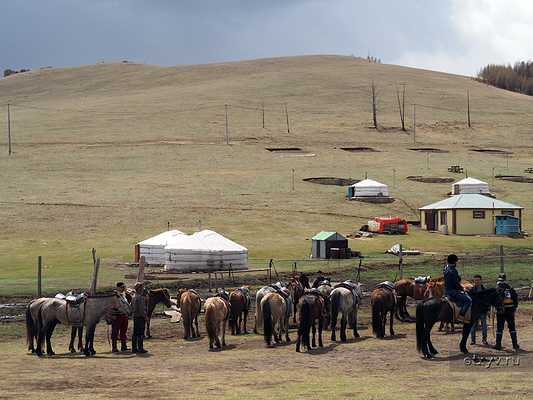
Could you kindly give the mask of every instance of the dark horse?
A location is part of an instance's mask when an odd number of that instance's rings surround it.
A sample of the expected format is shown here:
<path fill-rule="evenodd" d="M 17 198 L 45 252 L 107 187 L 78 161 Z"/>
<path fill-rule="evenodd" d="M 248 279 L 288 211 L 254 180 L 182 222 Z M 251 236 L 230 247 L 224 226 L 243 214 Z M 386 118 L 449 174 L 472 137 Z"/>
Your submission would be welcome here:
<path fill-rule="evenodd" d="M 230 310 L 229 323 L 232 335 L 238 335 L 242 333 L 247 335 L 247 321 L 250 304 L 250 300 L 249 289 L 246 287 L 241 287 L 231 292 L 229 296 Z"/>
<path fill-rule="evenodd" d="M 431 342 L 431 331 L 436 322 L 453 320 L 453 311 L 448 303 L 440 298 L 432 298 L 418 304 L 416 310 L 416 328 L 417 350 L 422 353 L 425 358 L 429 359 L 434 357 L 438 352 Z M 491 306 L 500 307 L 503 301 L 503 297 L 502 293 L 493 288 L 474 293 L 469 293 L 472 299 L 471 314 L 471 321 L 476 321 L 481 314 L 488 312 Z M 472 325 L 469 321 L 463 324 L 462 337 L 460 343 L 460 351 L 465 354 L 469 354 L 466 344 Z"/>
<path fill-rule="evenodd" d="M 167 308 L 171 308 L 172 304 L 170 298 L 170 294 L 167 288 L 160 288 L 148 290 L 147 297 L 147 306 L 146 329 L 146 338 L 151 338 L 150 325 L 150 321 L 154 310 L 157 304 L 163 303 Z"/>
<path fill-rule="evenodd" d="M 422 300 L 427 298 L 427 280 L 421 283 L 417 283 L 415 280 L 406 278 L 395 282 L 395 289 L 397 300 L 396 316 L 401 321 L 405 321 L 414 322 L 408 312 L 406 304 L 407 302 L 407 297 L 411 297 L 415 300 Z"/>
<path fill-rule="evenodd" d="M 318 321 L 318 343 L 319 347 L 323 347 L 322 334 L 325 312 L 325 299 L 319 294 L 306 293 L 299 298 L 298 307 L 300 312 L 299 317 L 299 321 L 298 336 L 296 344 L 296 352 L 300 352 L 300 347 L 301 345 L 309 351 L 312 347 L 316 347 L 316 328 L 315 321 Z M 310 333 L 311 327 L 313 332 L 312 341 L 310 341 Z"/>
<path fill-rule="evenodd" d="M 387 313 L 390 313 L 390 326 L 389 330 L 390 336 L 394 336 L 393 322 L 396 305 L 396 299 L 393 291 L 384 287 L 376 287 L 371 294 L 372 322 L 372 327 L 374 335 L 378 338 L 382 339 L 385 337 L 385 333 Z"/>

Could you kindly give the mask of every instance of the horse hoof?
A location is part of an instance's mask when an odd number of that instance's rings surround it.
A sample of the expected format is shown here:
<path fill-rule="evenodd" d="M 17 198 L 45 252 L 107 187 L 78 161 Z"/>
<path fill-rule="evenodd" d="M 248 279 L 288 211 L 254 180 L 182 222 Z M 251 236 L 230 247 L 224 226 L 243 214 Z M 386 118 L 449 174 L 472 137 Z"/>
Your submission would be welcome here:
<path fill-rule="evenodd" d="M 45 355 L 41 352 L 36 352 L 36 353 L 38 357 L 42 357 Z"/>
<path fill-rule="evenodd" d="M 47 355 L 50 356 L 54 356 L 55 354 L 55 352 L 51 351 L 52 352 L 47 352 Z"/>

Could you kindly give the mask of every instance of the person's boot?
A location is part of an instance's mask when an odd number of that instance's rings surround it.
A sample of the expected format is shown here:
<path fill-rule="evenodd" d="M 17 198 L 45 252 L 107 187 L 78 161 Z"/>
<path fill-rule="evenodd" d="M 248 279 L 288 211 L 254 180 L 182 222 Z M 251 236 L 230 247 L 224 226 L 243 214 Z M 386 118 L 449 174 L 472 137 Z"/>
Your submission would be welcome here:
<path fill-rule="evenodd" d="M 516 352 L 520 351 L 520 348 L 517 339 L 517 332 L 515 331 L 516 332 L 511 332 L 510 334 L 512 341 L 513 348 Z"/>
<path fill-rule="evenodd" d="M 132 353 L 137 353 L 138 351 L 138 337 L 136 336 L 132 336 Z"/>
<path fill-rule="evenodd" d="M 502 343 L 503 332 L 497 332 L 496 335 L 496 343 L 494 347 L 495 350 L 502 350 L 501 341 Z"/>
<path fill-rule="evenodd" d="M 137 353 L 142 354 L 148 353 L 146 352 L 148 351 L 144 349 L 143 344 L 144 338 L 143 336 L 139 336 L 138 339 L 138 346 Z"/>
<path fill-rule="evenodd" d="M 126 340 L 121 340 L 121 347 L 120 351 L 123 352 L 125 352 L 129 350 L 128 346 L 127 348 L 127 344 Z"/>
<path fill-rule="evenodd" d="M 118 352 L 117 345 L 117 341 L 116 339 L 112 339 L 112 353 L 116 353 Z"/>

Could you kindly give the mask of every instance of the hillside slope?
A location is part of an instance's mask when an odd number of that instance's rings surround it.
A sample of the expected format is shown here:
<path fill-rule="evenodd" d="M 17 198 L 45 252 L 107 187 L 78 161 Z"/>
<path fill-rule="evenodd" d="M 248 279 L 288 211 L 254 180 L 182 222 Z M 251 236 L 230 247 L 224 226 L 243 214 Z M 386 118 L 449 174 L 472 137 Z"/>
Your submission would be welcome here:
<path fill-rule="evenodd" d="M 0 80 L 0 106 L 11 102 L 14 154 L 8 158 L 4 138 L 0 147 L 0 168 L 3 186 L 0 196 L 0 220 L 4 222 L 0 237 L 0 277 L 14 279 L 21 288 L 33 279 L 35 256 L 44 254 L 51 278 L 65 272 L 78 275 L 80 266 L 89 267 L 88 249 L 95 245 L 108 260 L 131 259 L 131 247 L 137 240 L 166 228 L 167 221 L 180 230 L 192 231 L 200 227 L 216 229 L 249 247 L 253 258 L 288 257 L 301 258 L 309 255 L 309 237 L 323 228 L 348 233 L 375 215 L 400 215 L 416 220 L 418 207 L 445 196 L 450 185 L 417 183 L 404 179 L 411 175 L 462 177 L 447 173 L 447 166 L 460 163 L 472 175 L 488 181 L 499 198 L 526 206 L 525 227 L 533 226 L 531 184 L 493 180 L 492 173 L 522 175 L 525 168 L 533 166 L 532 128 L 533 99 L 484 85 L 465 77 L 391 65 L 371 64 L 363 60 L 336 56 L 306 56 L 193 66 L 163 67 L 129 64 L 104 64 L 35 71 Z M 344 201 L 345 188 L 301 182 L 302 178 L 326 176 L 361 178 L 365 175 L 389 184 L 396 202 L 384 206 Z M 530 247 L 530 240 L 444 237 L 414 230 L 403 243 L 430 251 L 468 251 L 504 243 L 508 246 Z M 351 242 L 352 248 L 379 254 L 399 238 L 385 238 Z M 370 129 L 370 82 L 377 86 L 380 130 Z M 401 132 L 395 88 L 405 83 L 407 132 Z M 440 148 L 448 153 L 422 153 L 409 150 L 413 145 L 412 125 L 413 103 L 416 103 L 416 146 Z M 301 147 L 304 154 L 274 154 L 265 147 Z M 513 153 L 508 156 L 471 152 L 472 147 L 505 149 Z M 339 148 L 369 146 L 380 152 L 352 154 Z M 466 91 L 470 93 L 473 128 L 466 127 Z M 225 107 L 227 103 L 230 146 L 226 144 Z M 0 118 L 2 138 L 6 137 L 5 111 Z M 286 126 L 285 103 L 289 114 L 290 134 Z M 262 129 L 263 103 L 266 126 Z M 292 191 L 293 169 L 296 182 Z"/>

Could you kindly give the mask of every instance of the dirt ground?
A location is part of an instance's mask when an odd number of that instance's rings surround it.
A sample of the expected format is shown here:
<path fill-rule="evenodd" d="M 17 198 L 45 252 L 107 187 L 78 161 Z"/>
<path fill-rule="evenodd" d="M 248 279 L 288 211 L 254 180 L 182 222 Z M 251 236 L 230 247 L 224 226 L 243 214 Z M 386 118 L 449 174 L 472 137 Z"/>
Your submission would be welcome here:
<path fill-rule="evenodd" d="M 373 338 L 369 326 L 368 306 L 363 306 L 360 315 L 360 338 L 346 343 L 332 343 L 329 339 L 329 331 L 325 332 L 324 348 L 299 354 L 294 350 L 295 330 L 291 331 L 292 344 L 266 349 L 262 337 L 254 334 L 227 337 L 227 347 L 222 351 L 209 351 L 202 319 L 201 324 L 202 338 L 194 341 L 183 341 L 181 325 L 161 319 L 153 321 L 153 339 L 145 342 L 150 354 L 143 356 L 136 356 L 129 353 L 115 355 L 109 352 L 105 325 L 99 325 L 96 342 L 97 356 L 90 358 L 66 353 L 67 345 L 65 331 L 61 330 L 54 339 L 56 356 L 39 358 L 26 352 L 22 340 L 11 339 L 0 343 L 2 358 L 2 389 L 0 399 L 42 399 L 46 398 L 95 399 L 123 398 L 134 399 L 186 398 L 205 399 L 214 397 L 232 399 L 252 396 L 257 399 L 280 397 L 285 398 L 344 398 L 348 399 L 449 398 L 498 398 L 521 399 L 531 398 L 533 391 L 533 357 L 527 349 L 533 349 L 532 311 L 525 306 L 518 314 L 519 338 L 524 351 L 517 355 L 508 350 L 510 344 L 507 332 L 504 341 L 507 351 L 498 352 L 482 346 L 470 346 L 470 351 L 488 356 L 501 357 L 498 366 L 494 357 L 492 364 L 485 360 L 478 364 L 458 352 L 459 334 L 434 333 L 434 341 L 441 354 L 435 360 L 427 361 L 420 358 L 415 349 L 414 324 L 395 322 L 396 337 L 380 340 Z M 489 341 L 494 342 L 492 330 L 489 326 Z"/>

